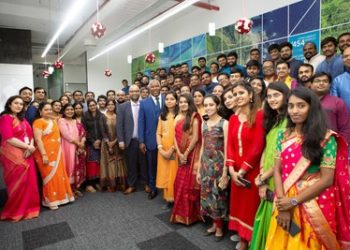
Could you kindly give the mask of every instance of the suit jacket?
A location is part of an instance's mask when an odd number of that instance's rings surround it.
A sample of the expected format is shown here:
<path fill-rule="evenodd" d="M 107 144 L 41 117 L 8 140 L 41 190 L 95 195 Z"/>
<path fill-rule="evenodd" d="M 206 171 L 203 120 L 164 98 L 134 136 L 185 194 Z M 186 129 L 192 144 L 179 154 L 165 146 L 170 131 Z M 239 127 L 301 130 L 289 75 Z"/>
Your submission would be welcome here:
<path fill-rule="evenodd" d="M 158 109 L 151 96 L 141 101 L 140 100 L 140 105 L 138 125 L 138 135 L 140 143 L 144 143 L 147 149 L 151 150 L 155 150 L 157 147 L 156 137 L 156 133 L 158 121 L 159 116 L 161 112 L 161 109 Z M 161 101 L 161 105 L 164 105 L 164 97 L 160 95 Z"/>
<path fill-rule="evenodd" d="M 134 124 L 133 115 L 130 101 L 129 101 L 118 105 L 117 114 L 117 122 L 116 127 L 117 131 L 117 138 L 118 142 L 124 142 L 126 148 L 127 147 L 128 147 L 133 136 Z"/>

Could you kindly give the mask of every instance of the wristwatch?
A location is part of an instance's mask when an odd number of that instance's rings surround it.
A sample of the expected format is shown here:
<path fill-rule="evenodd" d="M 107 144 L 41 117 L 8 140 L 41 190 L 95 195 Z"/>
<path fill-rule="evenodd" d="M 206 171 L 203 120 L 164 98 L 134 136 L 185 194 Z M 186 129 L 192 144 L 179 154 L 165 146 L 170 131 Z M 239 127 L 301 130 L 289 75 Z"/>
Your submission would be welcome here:
<path fill-rule="evenodd" d="M 298 204 L 298 200 L 296 198 L 292 198 L 290 201 L 290 202 L 293 206 L 297 206 Z"/>

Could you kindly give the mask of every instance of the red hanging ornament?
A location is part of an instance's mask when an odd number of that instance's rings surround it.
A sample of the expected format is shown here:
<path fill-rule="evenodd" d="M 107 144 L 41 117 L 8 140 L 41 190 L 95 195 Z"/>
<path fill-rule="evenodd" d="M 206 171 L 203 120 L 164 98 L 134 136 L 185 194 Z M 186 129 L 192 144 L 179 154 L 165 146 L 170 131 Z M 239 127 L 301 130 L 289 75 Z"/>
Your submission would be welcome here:
<path fill-rule="evenodd" d="M 44 78 L 48 78 L 50 75 L 49 71 L 48 70 L 44 70 L 42 73 L 42 75 Z"/>
<path fill-rule="evenodd" d="M 236 31 L 240 34 L 244 34 L 249 33 L 252 27 L 253 23 L 250 19 L 243 17 L 245 18 L 241 18 L 236 21 L 235 26 Z"/>
<path fill-rule="evenodd" d="M 105 28 L 100 22 L 95 22 L 91 27 L 91 33 L 94 37 L 96 39 L 102 38 L 104 35 L 106 30 L 106 26 Z"/>
<path fill-rule="evenodd" d="M 59 70 L 63 68 L 64 64 L 63 61 L 58 59 L 58 61 L 57 59 L 54 63 L 54 67 Z"/>
<path fill-rule="evenodd" d="M 112 75 L 112 70 L 108 68 L 106 69 L 105 69 L 104 73 L 106 77 L 111 77 Z"/>
<path fill-rule="evenodd" d="M 154 53 L 149 53 L 147 54 L 146 54 L 145 58 L 145 62 L 151 64 L 152 64 L 156 61 L 156 57 Z"/>

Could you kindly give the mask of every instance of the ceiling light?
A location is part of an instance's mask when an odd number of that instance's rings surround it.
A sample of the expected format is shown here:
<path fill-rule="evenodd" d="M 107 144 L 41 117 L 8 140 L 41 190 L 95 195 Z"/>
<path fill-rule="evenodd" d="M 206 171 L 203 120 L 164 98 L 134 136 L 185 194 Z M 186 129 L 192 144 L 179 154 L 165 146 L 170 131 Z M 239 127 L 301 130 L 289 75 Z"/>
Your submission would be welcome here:
<path fill-rule="evenodd" d="M 159 53 L 163 53 L 164 51 L 164 43 L 160 42 L 159 44 L 158 42 L 158 49 Z"/>
<path fill-rule="evenodd" d="M 209 36 L 215 36 L 215 23 L 214 22 L 210 22 L 208 25 Z"/>
<path fill-rule="evenodd" d="M 91 61 L 108 52 L 120 45 L 135 37 L 140 34 L 149 29 L 153 27 L 174 15 L 178 13 L 197 2 L 201 0 L 185 0 L 167 11 L 152 19 L 146 23 L 138 27 L 119 39 L 115 41 L 108 47 L 96 55 L 88 59 Z"/>
<path fill-rule="evenodd" d="M 132 55 L 128 55 L 127 57 L 127 61 L 130 65 L 132 62 Z"/>
<path fill-rule="evenodd" d="M 45 49 L 41 56 L 42 58 L 45 57 L 48 52 L 52 46 L 59 36 L 63 31 L 71 22 L 83 8 L 83 6 L 89 1 L 85 0 L 76 0 L 67 13 L 63 19 L 63 21 L 58 29 L 48 44 Z"/>

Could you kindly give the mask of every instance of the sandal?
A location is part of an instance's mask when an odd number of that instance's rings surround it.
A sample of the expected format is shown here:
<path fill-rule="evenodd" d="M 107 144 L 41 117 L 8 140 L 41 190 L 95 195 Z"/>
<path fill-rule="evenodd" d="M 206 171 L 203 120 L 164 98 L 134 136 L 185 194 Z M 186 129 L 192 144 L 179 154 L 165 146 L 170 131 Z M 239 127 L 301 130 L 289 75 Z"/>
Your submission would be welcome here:
<path fill-rule="evenodd" d="M 96 191 L 96 189 L 92 186 L 87 186 L 86 188 L 86 192 L 95 193 Z"/>

